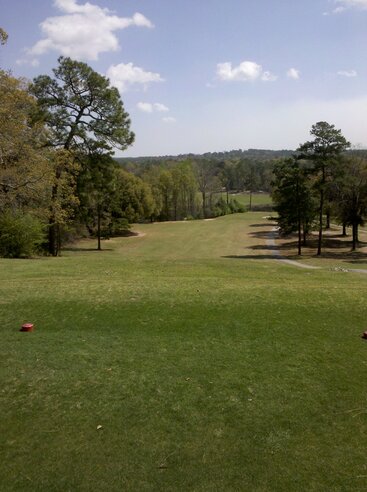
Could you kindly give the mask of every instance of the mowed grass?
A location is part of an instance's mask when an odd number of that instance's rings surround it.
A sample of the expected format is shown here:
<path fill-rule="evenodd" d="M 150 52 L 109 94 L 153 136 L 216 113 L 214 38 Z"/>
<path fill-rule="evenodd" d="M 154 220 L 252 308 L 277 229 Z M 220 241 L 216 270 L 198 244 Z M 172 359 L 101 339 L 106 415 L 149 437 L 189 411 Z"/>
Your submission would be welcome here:
<path fill-rule="evenodd" d="M 251 198 L 251 203 L 252 207 L 258 207 L 264 205 L 268 207 L 272 205 L 272 199 L 269 193 L 263 192 L 253 192 Z M 230 197 L 236 199 L 240 203 L 248 207 L 249 207 L 250 203 L 250 192 L 241 192 L 243 193 L 238 193 L 230 195 Z"/>
<path fill-rule="evenodd" d="M 119 238 L 104 242 L 102 252 L 95 251 L 95 241 L 83 241 L 61 257 L 26 260 L 0 260 L 1 292 L 0 491 L 232 491 L 358 491 L 367 489 L 367 357 L 367 342 L 360 338 L 366 326 L 366 275 L 329 269 L 307 270 L 279 263 L 261 249 L 272 226 L 257 212 L 204 221 L 138 225 L 141 237 Z M 34 333 L 19 333 L 20 325 L 28 320 L 36 325 Z"/>

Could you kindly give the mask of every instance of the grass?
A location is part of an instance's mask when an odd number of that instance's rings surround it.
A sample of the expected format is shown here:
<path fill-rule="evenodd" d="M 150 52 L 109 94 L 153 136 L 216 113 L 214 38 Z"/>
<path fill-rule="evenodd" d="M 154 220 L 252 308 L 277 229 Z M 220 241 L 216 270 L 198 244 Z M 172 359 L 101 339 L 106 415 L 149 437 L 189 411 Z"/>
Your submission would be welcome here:
<path fill-rule="evenodd" d="M 268 207 L 272 205 L 272 200 L 270 194 L 265 192 L 253 192 L 251 201 L 252 203 L 252 207 L 256 207 L 263 206 L 268 206 Z M 240 203 L 248 207 L 250 203 L 250 193 L 241 192 L 243 193 L 239 193 L 231 195 L 230 196 L 235 199 Z"/>
<path fill-rule="evenodd" d="M 104 243 L 105 250 L 97 253 L 94 242 L 84 241 L 58 259 L 0 260 L 1 359 L 0 422 L 0 481 L 2 491 L 122 491 L 209 491 L 213 490 L 290 491 L 358 491 L 367 489 L 366 342 L 360 338 L 366 319 L 365 293 L 367 276 L 324 268 L 308 271 L 279 263 L 262 247 L 271 225 L 257 212 L 210 220 L 140 225 L 136 227 L 145 236 L 114 239 Z M 37 327 L 33 333 L 19 333 L 20 325 L 29 320 Z"/>

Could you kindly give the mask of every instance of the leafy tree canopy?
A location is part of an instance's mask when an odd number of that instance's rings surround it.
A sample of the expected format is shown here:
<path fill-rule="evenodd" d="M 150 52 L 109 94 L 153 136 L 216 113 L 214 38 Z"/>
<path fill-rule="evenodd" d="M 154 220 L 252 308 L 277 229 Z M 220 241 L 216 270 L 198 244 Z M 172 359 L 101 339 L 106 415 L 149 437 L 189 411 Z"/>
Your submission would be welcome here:
<path fill-rule="evenodd" d="M 8 35 L 5 30 L 0 27 L 0 44 L 3 45 L 7 42 L 8 38 Z"/>
<path fill-rule="evenodd" d="M 33 204 L 39 201 L 49 185 L 51 177 L 49 170 L 49 163 L 48 156 L 44 149 L 44 145 L 47 138 L 47 134 L 42 123 L 34 123 L 32 116 L 35 111 L 36 105 L 35 101 L 28 93 L 26 83 L 22 80 L 14 78 L 4 71 L 0 71 L 0 207 L 15 207 Z"/>
<path fill-rule="evenodd" d="M 130 130 L 130 119 L 123 106 L 118 90 L 110 85 L 109 80 L 95 71 L 85 63 L 76 61 L 61 56 L 58 60 L 59 66 L 53 70 L 54 75 L 53 79 L 47 75 L 41 75 L 34 79 L 31 90 L 39 102 L 40 115 L 52 131 L 51 145 L 68 149 L 77 149 L 87 153 L 101 150 L 111 152 L 113 147 L 123 150 L 133 143 L 134 135 Z"/>
<path fill-rule="evenodd" d="M 312 126 L 310 133 L 314 138 L 312 141 L 308 141 L 301 145 L 297 149 L 300 157 L 313 160 L 315 164 L 324 165 L 326 160 L 337 157 L 348 148 L 350 144 L 341 133 L 341 130 L 336 129 L 335 126 L 323 121 L 321 121 Z"/>

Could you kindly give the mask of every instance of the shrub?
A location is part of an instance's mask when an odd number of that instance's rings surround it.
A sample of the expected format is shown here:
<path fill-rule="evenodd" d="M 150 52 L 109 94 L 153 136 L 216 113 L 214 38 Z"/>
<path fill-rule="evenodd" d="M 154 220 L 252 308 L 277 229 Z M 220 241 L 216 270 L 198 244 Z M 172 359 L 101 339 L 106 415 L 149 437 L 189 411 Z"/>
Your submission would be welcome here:
<path fill-rule="evenodd" d="M 24 214 L 7 210 L 0 214 L 0 257 L 13 258 L 29 257 L 35 254 L 39 251 L 42 244 L 45 240 L 45 232 L 43 224 L 35 217 L 29 214 Z"/>
<path fill-rule="evenodd" d="M 119 218 L 112 221 L 111 221 L 108 227 L 102 229 L 101 234 L 102 236 L 106 238 L 126 235 L 130 230 L 131 226 L 129 222 L 126 218 Z"/>
<path fill-rule="evenodd" d="M 244 213 L 246 210 L 245 206 L 235 199 L 232 199 L 229 204 L 229 206 L 231 210 L 232 213 Z"/>

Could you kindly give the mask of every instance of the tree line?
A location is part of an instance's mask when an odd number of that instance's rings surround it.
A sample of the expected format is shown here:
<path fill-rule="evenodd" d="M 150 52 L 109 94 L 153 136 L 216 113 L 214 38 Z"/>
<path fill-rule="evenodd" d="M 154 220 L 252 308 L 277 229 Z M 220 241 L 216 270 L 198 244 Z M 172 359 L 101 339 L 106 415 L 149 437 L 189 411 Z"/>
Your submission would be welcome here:
<path fill-rule="evenodd" d="M 352 251 L 356 250 L 359 244 L 359 226 L 364 225 L 367 215 L 367 160 L 364 152 L 350 150 L 350 144 L 338 129 L 333 125 L 323 121 L 313 124 L 310 133 L 313 139 L 300 145 L 292 157 L 280 160 L 274 168 L 274 175 L 272 196 L 278 216 L 277 221 L 282 234 L 298 233 L 298 254 L 302 254 L 302 246 L 306 245 L 311 231 L 316 229 L 318 233 L 317 248 L 317 255 L 321 255 L 323 243 L 323 230 L 330 228 L 331 220 L 342 226 L 342 233 L 345 237 L 347 225 L 352 228 Z"/>

